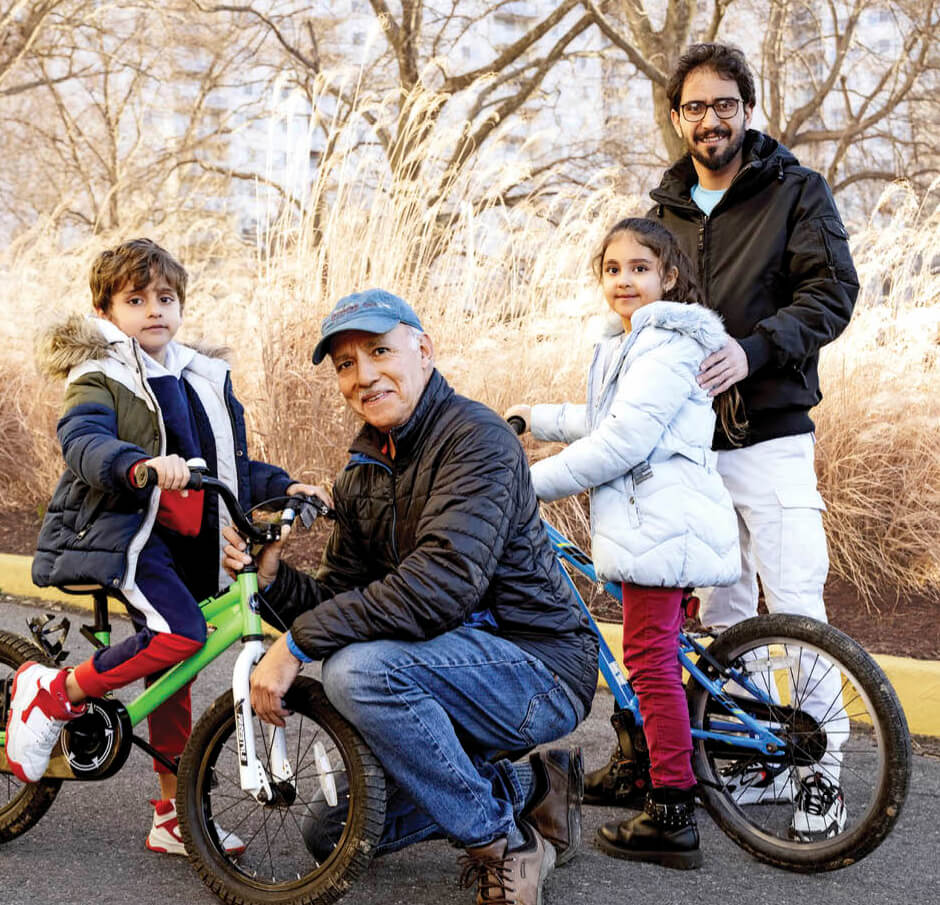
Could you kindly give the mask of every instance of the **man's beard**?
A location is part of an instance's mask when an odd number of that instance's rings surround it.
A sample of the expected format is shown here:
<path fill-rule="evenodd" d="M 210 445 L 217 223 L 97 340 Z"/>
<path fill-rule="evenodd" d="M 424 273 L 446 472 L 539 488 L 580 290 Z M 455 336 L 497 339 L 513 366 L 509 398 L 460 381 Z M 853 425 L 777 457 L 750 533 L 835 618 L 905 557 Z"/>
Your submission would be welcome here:
<path fill-rule="evenodd" d="M 708 169 L 714 171 L 719 171 L 725 168 L 739 152 L 743 144 L 745 134 L 743 129 L 734 140 L 722 151 L 718 153 L 709 153 L 709 146 L 705 146 L 704 150 L 700 148 L 698 142 L 693 139 L 689 148 L 692 157 Z M 712 129 L 700 137 L 706 138 L 717 133 L 718 130 Z M 722 130 L 722 138 L 726 133 L 731 135 L 731 130 Z"/>

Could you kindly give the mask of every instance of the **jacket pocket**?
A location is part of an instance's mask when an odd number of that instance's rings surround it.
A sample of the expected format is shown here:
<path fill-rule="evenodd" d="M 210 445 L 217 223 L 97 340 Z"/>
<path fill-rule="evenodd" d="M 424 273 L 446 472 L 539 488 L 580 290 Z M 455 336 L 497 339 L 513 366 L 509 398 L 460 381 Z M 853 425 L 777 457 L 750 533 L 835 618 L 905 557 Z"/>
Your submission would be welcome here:
<path fill-rule="evenodd" d="M 630 527 L 635 529 L 640 527 L 641 523 L 637 493 L 636 484 L 632 471 L 622 479 L 623 485 L 621 493 L 621 497 L 624 501 L 626 507 L 628 523 Z"/>
<path fill-rule="evenodd" d="M 826 538 L 821 515 L 826 509 L 823 499 L 815 487 L 806 485 L 783 485 L 774 489 L 781 511 L 778 575 L 799 576 L 798 584 L 805 584 L 807 593 L 823 584 L 827 576 L 829 563 Z M 786 584 L 795 583 L 791 578 Z"/>
<path fill-rule="evenodd" d="M 76 521 L 76 527 L 75 540 L 82 540 L 104 508 L 108 495 L 100 492 L 91 491 L 85 498 L 80 508 Z"/>
<path fill-rule="evenodd" d="M 834 279 L 856 285 L 858 281 L 849 247 L 847 230 L 837 217 L 825 217 L 817 221 L 822 244 L 825 250 L 827 265 Z"/>

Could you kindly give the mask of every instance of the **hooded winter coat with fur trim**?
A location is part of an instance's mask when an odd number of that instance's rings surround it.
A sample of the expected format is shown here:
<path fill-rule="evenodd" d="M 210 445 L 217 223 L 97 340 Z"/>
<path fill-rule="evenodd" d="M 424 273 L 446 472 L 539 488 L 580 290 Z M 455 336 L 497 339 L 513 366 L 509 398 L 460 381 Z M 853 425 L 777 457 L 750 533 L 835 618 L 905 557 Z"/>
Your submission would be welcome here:
<path fill-rule="evenodd" d="M 100 584 L 117 590 L 133 586 L 137 559 L 152 531 L 159 503 L 159 488 L 136 489 L 128 479 L 129 470 L 139 460 L 166 453 L 166 434 L 161 411 L 147 381 L 143 353 L 138 343 L 105 319 L 75 315 L 45 335 L 39 354 L 40 364 L 50 376 L 67 379 L 63 415 L 56 429 L 67 467 L 56 488 L 42 525 L 31 574 L 36 586 Z M 228 364 L 220 356 L 173 344 L 187 362 L 181 375 L 200 403 L 194 409 L 201 446 L 210 472 L 235 488 L 243 507 L 283 493 L 292 481 L 283 469 L 248 459 L 243 409 L 233 395 Z M 193 541 L 211 562 L 219 560 L 219 531 L 227 514 L 212 495 L 207 495 L 202 527 L 220 525 L 218 530 L 205 530 Z M 222 578 L 213 568 L 207 576 L 208 594 L 216 591 Z"/>
<path fill-rule="evenodd" d="M 589 374 L 587 405 L 535 405 L 532 410 L 532 433 L 540 439 L 570 443 L 562 452 L 533 464 L 532 473 L 538 497 L 549 501 L 590 489 L 592 554 L 599 578 L 652 587 L 702 587 L 733 584 L 741 575 L 737 523 L 730 497 L 713 465 L 711 446 L 715 420 L 712 401 L 696 380 L 702 360 L 728 342 L 719 316 L 699 305 L 660 301 L 642 307 L 633 315 L 630 333 L 618 332 L 597 345 Z"/>

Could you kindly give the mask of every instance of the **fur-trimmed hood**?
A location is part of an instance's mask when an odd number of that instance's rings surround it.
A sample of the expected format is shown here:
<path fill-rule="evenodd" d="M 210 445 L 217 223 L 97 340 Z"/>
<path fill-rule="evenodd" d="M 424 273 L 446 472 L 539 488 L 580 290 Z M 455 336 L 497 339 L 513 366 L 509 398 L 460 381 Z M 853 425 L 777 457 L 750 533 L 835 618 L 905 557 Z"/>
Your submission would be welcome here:
<path fill-rule="evenodd" d="M 728 339 L 721 317 L 715 311 L 698 304 L 660 300 L 641 307 L 631 318 L 632 332 L 637 333 L 645 327 L 657 327 L 679 332 L 690 337 L 700 344 L 709 354 L 719 350 L 727 343 Z M 612 314 L 605 323 L 604 336 L 610 337 L 625 333 L 620 317 Z"/>
<path fill-rule="evenodd" d="M 42 332 L 37 339 L 36 350 L 37 363 L 42 372 L 55 379 L 66 379 L 73 368 L 88 361 L 102 360 L 124 344 L 127 356 L 132 355 L 132 340 L 109 321 L 101 317 L 72 314 L 63 321 L 54 324 Z M 207 358 L 227 361 L 229 351 L 227 347 L 200 343 L 184 345 Z"/>

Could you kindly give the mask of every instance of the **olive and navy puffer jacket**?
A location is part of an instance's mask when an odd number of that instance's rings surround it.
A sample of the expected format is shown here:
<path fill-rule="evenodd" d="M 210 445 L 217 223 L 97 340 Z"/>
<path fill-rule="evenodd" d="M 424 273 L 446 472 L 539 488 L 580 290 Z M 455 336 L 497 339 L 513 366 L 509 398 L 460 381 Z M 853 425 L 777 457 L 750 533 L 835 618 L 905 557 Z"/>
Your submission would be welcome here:
<path fill-rule="evenodd" d="M 333 487 L 337 520 L 315 579 L 281 563 L 276 581 L 265 593 L 270 609 L 261 611 L 272 623 L 289 626 L 293 640 L 308 657 L 321 660 L 350 643 L 381 639 L 418 641 L 433 638 L 468 621 L 511 641 L 544 663 L 590 708 L 597 680 L 597 640 L 558 565 L 541 520 L 524 451 L 506 422 L 486 406 L 457 395 L 439 373 L 434 371 L 410 419 L 392 432 L 396 453 L 393 460 L 382 450 L 386 437 L 367 425 L 355 439 L 348 464 Z"/>
<path fill-rule="evenodd" d="M 114 589 L 128 589 L 133 585 L 137 559 L 152 531 L 159 503 L 159 488 L 140 490 L 130 484 L 128 471 L 138 461 L 165 453 L 166 434 L 159 406 L 148 384 L 140 345 L 105 319 L 75 315 L 47 333 L 40 348 L 40 364 L 50 376 L 67 379 L 64 408 L 57 430 L 67 468 L 56 488 L 43 521 L 32 568 L 33 582 L 40 587 L 97 584 Z M 243 409 L 232 393 L 229 366 L 221 357 L 178 346 L 188 362 L 181 374 L 200 403 L 194 412 L 203 453 L 210 472 L 234 488 L 243 508 L 284 493 L 292 481 L 283 469 L 248 459 Z M 228 519 L 224 505 L 220 508 L 214 495 L 206 495 L 202 535 L 192 540 L 204 562 L 213 564 L 206 574 L 206 595 L 229 581 L 218 568 L 220 557 L 219 532 Z"/>

